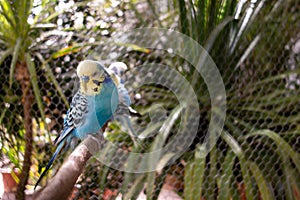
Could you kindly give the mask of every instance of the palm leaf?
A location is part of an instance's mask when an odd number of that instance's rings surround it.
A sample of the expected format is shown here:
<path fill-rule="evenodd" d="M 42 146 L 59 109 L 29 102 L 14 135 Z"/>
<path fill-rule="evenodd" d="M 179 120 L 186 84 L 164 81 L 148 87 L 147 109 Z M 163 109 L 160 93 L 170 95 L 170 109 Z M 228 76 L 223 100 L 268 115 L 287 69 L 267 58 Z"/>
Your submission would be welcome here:
<path fill-rule="evenodd" d="M 29 55 L 31 54 L 26 53 L 25 56 L 26 61 L 28 69 L 30 76 L 30 78 L 34 94 L 37 102 L 38 108 L 42 118 L 43 122 L 45 122 L 46 129 L 48 130 L 47 124 L 45 119 L 46 119 L 44 111 L 44 107 L 42 101 L 40 91 L 38 84 L 37 76 L 36 71 L 35 65 L 32 60 L 32 57 Z M 49 140 L 50 141 L 51 141 L 50 137 Z"/>
<path fill-rule="evenodd" d="M 299 173 L 300 173 L 300 161 L 299 154 L 293 150 L 293 149 L 284 139 L 274 132 L 270 130 L 260 130 L 251 133 L 247 135 L 247 137 L 256 136 L 254 135 L 259 135 L 268 137 L 273 140 L 276 144 L 279 150 L 279 151 L 283 152 L 284 156 L 289 156 L 293 161 Z"/>
<path fill-rule="evenodd" d="M 223 131 L 221 137 L 222 135 L 222 137 L 230 147 L 235 154 L 238 158 L 239 160 L 242 173 L 244 181 L 247 199 L 252 200 L 254 199 L 253 188 L 249 171 L 248 165 L 246 160 L 245 155 L 242 149 L 238 143 L 230 134 L 225 131 Z"/>
<path fill-rule="evenodd" d="M 4 23 L 6 23 L 2 20 L 6 20 L 6 21 L 10 26 L 13 30 L 16 26 L 16 22 L 14 16 L 14 14 L 11 8 L 10 4 L 7 0 L 3 0 L 1 1 L 0 2 L 0 15 L 1 15 L 5 18 L 2 18 L 1 22 Z"/>
<path fill-rule="evenodd" d="M 236 156 L 232 150 L 230 149 L 228 149 L 226 154 L 225 159 L 221 166 L 222 166 L 222 171 L 220 183 L 220 190 L 218 198 L 218 200 L 226 200 L 230 198 L 230 187 L 232 183 L 231 180 L 233 177 L 233 171 L 234 163 Z"/>
<path fill-rule="evenodd" d="M 18 38 L 16 44 L 14 48 L 12 60 L 10 68 L 9 83 L 10 88 L 11 88 L 13 81 L 14 72 L 16 65 L 17 62 L 19 58 L 19 54 L 21 50 L 22 40 L 21 38 Z"/>
<path fill-rule="evenodd" d="M 163 146 L 166 140 L 167 139 L 172 127 L 177 119 L 180 115 L 181 111 L 183 108 L 180 104 L 178 107 L 174 109 L 159 131 L 158 135 L 156 136 L 155 140 L 151 146 L 150 152 L 153 152 L 147 157 L 145 158 L 149 159 L 141 162 L 144 163 L 148 163 L 148 166 L 153 166 L 153 163 L 159 163 L 160 158 L 162 154 L 156 149 L 161 149 Z M 147 198 L 152 199 L 152 198 L 155 193 L 155 180 L 156 172 L 154 171 L 148 173 L 147 178 Z M 150 171 L 153 169 L 149 168 L 149 172 Z M 155 166 L 158 167 L 163 167 L 161 166 Z"/>
<path fill-rule="evenodd" d="M 259 168 L 256 163 L 252 162 L 249 162 L 248 164 L 251 171 L 255 179 L 259 189 L 261 198 L 264 200 L 275 199 L 275 197 L 271 194 L 273 194 L 270 190 L 266 181 L 263 174 Z"/>
<path fill-rule="evenodd" d="M 6 58 L 12 54 L 13 50 L 13 48 L 10 48 L 8 49 L 1 54 L 0 61 L 0 65 L 2 65 L 2 64 Z"/>
<path fill-rule="evenodd" d="M 206 158 L 205 156 L 207 151 L 203 145 L 198 147 L 195 153 L 195 160 L 188 163 L 185 169 L 184 178 L 184 186 L 185 184 L 184 193 L 184 198 L 187 199 L 200 199 L 204 188 L 203 184 L 205 176 L 204 175 L 205 170 Z"/>
<path fill-rule="evenodd" d="M 46 73 L 47 76 L 54 85 L 56 90 L 57 90 L 60 96 L 67 107 L 69 107 L 69 103 L 65 95 L 62 90 L 62 89 L 56 79 L 54 74 L 53 74 L 52 70 L 49 65 L 44 59 L 42 55 L 40 53 L 36 53 L 37 58 L 41 61 L 42 64 L 45 69 Z"/>
<path fill-rule="evenodd" d="M 137 199 L 138 196 L 144 188 L 144 184 L 146 180 L 146 174 L 140 174 L 142 175 L 138 175 L 138 176 L 133 183 L 133 184 L 129 190 L 124 196 L 124 199 Z"/>

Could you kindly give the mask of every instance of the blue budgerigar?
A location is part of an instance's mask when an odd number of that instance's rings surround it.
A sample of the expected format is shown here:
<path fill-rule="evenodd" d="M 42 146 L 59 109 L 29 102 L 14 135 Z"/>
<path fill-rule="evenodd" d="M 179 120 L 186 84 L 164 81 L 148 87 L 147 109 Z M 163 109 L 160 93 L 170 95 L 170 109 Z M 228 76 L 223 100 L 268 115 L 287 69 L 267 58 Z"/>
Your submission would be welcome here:
<path fill-rule="evenodd" d="M 80 80 L 80 86 L 79 91 L 75 94 L 73 98 L 65 120 L 63 129 L 59 136 L 56 138 L 55 143 L 57 146 L 56 150 L 45 169 L 38 180 L 35 186 L 36 187 L 50 168 L 53 162 L 62 149 L 65 149 L 69 147 L 73 139 L 84 139 L 89 134 L 95 134 L 111 119 L 117 108 L 119 103 L 118 90 L 118 80 L 110 75 L 108 69 L 103 67 L 99 62 L 88 60 L 80 62 L 77 68 L 77 75 Z"/>
<path fill-rule="evenodd" d="M 132 125 L 130 120 L 130 116 L 142 116 L 130 106 L 131 102 L 130 97 L 128 91 L 125 86 L 125 82 L 123 78 L 122 77 L 128 68 L 126 64 L 122 62 L 113 62 L 108 68 L 108 70 L 112 77 L 114 77 L 118 83 L 117 89 L 118 89 L 119 104 L 116 113 L 114 114 L 114 118 L 121 123 L 121 125 L 125 127 L 133 142 L 135 146 L 141 146 L 143 147 L 142 143 L 139 139 L 137 134 Z"/>

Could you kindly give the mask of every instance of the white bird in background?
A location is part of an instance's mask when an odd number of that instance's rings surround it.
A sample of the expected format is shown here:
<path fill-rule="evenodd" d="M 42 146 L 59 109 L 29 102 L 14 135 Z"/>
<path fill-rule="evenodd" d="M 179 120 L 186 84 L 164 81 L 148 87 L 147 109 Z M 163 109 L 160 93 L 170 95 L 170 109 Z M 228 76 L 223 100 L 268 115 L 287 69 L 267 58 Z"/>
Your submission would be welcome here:
<path fill-rule="evenodd" d="M 130 120 L 130 116 L 142 116 L 136 111 L 130 107 L 131 103 L 130 97 L 128 91 L 125 87 L 125 83 L 122 77 L 128 68 L 126 64 L 122 62 L 114 62 L 108 67 L 108 71 L 109 73 L 116 82 L 118 82 L 117 87 L 118 91 L 119 103 L 117 110 L 114 115 L 114 119 L 120 122 L 122 126 L 124 126 L 128 132 L 133 142 L 135 147 L 142 146 L 143 146 L 141 142 L 138 137 L 138 135 L 135 131 Z"/>

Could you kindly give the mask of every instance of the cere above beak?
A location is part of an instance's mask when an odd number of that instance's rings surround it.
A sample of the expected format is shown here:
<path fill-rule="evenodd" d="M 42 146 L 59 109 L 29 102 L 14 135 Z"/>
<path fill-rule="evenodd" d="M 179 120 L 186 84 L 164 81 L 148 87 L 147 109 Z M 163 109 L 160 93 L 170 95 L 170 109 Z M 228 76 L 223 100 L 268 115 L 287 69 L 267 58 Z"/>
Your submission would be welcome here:
<path fill-rule="evenodd" d="M 89 81 L 89 77 L 87 76 L 82 76 L 80 77 L 83 82 L 88 82 Z"/>

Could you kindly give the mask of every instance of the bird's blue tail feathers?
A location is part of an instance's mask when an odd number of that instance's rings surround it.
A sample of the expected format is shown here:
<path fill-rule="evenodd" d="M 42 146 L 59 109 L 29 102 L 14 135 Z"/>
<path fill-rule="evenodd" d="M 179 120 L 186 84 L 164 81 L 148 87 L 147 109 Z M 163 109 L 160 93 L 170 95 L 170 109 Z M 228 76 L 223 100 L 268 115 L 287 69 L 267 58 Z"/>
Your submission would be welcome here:
<path fill-rule="evenodd" d="M 46 167 L 42 173 L 40 177 L 35 185 L 34 190 L 35 190 L 38 185 L 44 176 L 45 176 L 49 169 L 52 165 L 55 159 L 60 152 L 62 148 L 64 145 L 64 144 L 62 141 L 57 147 L 54 154 L 53 155 Z"/>

